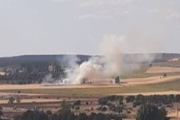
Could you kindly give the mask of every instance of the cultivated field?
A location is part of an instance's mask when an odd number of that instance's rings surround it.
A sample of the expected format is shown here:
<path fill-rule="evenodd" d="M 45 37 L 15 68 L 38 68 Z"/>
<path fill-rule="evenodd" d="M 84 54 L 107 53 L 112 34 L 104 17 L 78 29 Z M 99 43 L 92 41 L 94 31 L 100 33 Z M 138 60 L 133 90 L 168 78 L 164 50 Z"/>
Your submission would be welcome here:
<path fill-rule="evenodd" d="M 180 76 L 173 76 L 165 78 L 161 78 L 158 76 L 159 77 L 155 77 L 140 79 L 138 80 L 134 79 L 124 80 L 122 84 L 118 85 L 111 85 L 107 86 L 107 85 L 102 86 L 96 85 L 98 86 L 87 85 L 67 86 L 52 86 L 32 85 L 1 85 L 0 88 L 0 92 L 16 93 L 19 91 L 23 92 L 22 93 L 41 94 L 66 94 L 70 95 L 77 94 L 75 95 L 90 94 L 100 94 L 105 95 L 112 94 L 131 93 L 153 92 L 166 91 L 179 91 L 180 89 Z"/>
<path fill-rule="evenodd" d="M 163 95 L 180 94 L 180 68 L 178 68 L 178 64 L 173 63 L 174 67 L 168 67 L 169 62 L 167 63 L 162 63 L 154 65 L 146 69 L 141 70 L 129 75 L 129 77 L 122 77 L 126 79 L 121 79 L 121 83 L 113 85 L 114 84 L 105 84 L 112 80 L 106 79 L 106 83 L 102 84 L 104 80 L 99 80 L 98 84 L 71 85 L 58 86 L 50 85 L 45 86 L 41 84 L 17 85 L 13 85 L 7 84 L 0 85 L 0 94 L 1 98 L 0 100 L 0 104 L 4 106 L 5 114 L 10 115 L 19 114 L 23 112 L 27 109 L 37 106 L 45 110 L 51 109 L 53 111 L 57 111 L 60 107 L 60 102 L 64 100 L 68 101 L 73 103 L 74 101 L 79 100 L 84 101 L 84 106 L 82 107 L 82 111 L 84 111 L 91 108 L 91 106 L 85 106 L 85 102 L 90 102 L 94 106 L 98 106 L 97 102 L 98 98 L 109 95 L 121 95 L 125 96 L 132 95 L 137 95 L 141 94 L 146 95 Z M 21 97 L 21 104 L 7 105 L 9 95 L 14 97 L 19 96 Z M 174 117 L 176 116 L 174 108 L 168 112 L 169 116 Z M 15 105 L 19 110 L 13 110 Z M 168 77 L 163 77 L 164 73 L 166 73 Z"/>
<path fill-rule="evenodd" d="M 161 67 L 153 66 L 155 67 L 151 67 L 145 72 L 148 73 L 175 73 L 180 72 L 180 68 L 176 67 Z"/>

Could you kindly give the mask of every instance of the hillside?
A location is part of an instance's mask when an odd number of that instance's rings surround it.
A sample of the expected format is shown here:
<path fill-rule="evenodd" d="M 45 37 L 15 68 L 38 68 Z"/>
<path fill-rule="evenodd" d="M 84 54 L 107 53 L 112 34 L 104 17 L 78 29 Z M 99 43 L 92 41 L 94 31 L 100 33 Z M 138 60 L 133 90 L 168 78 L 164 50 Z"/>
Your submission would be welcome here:
<path fill-rule="evenodd" d="M 19 65 L 23 63 L 32 62 L 60 62 L 60 63 L 64 61 L 62 60 L 66 57 L 70 58 L 74 58 L 77 56 L 75 55 L 25 55 L 21 56 L 9 57 L 4 57 L 0 58 L 0 66 L 4 66 Z M 78 59 L 79 57 L 79 62 L 85 61 L 89 59 L 87 58 L 91 57 L 87 55 L 77 55 Z"/>
<path fill-rule="evenodd" d="M 75 58 L 77 56 L 79 60 L 78 63 L 80 63 L 84 61 L 86 61 L 91 57 L 93 56 L 87 55 L 24 55 L 22 56 L 6 57 L 1 57 L 0 60 L 0 64 L 1 68 L 2 66 L 19 65 L 23 63 L 30 62 L 60 62 L 58 63 L 65 62 L 63 61 L 65 57 L 70 58 Z M 178 58 L 180 58 L 180 54 L 163 53 L 161 54 L 162 53 L 157 53 L 156 55 L 155 53 L 155 57 L 154 62 L 165 62 L 171 59 Z M 129 61 L 127 62 L 131 62 L 134 61 L 127 58 L 131 58 L 142 57 L 146 54 L 124 54 L 124 59 L 128 59 Z M 154 54 L 150 54 L 150 55 L 154 55 Z"/>

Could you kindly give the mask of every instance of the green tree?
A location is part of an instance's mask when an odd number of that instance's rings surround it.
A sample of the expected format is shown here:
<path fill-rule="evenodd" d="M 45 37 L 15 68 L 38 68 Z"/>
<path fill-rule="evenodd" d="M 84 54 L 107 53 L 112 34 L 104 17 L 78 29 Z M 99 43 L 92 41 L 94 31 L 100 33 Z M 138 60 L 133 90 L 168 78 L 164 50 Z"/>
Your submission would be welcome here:
<path fill-rule="evenodd" d="M 3 114 L 2 110 L 3 110 L 2 106 L 0 106 L 0 120 L 2 119 Z"/>
<path fill-rule="evenodd" d="M 14 97 L 9 97 L 8 104 L 13 104 L 15 100 Z"/>
<path fill-rule="evenodd" d="M 75 120 L 87 120 L 88 118 L 89 117 L 85 114 L 87 113 L 80 113 L 77 119 Z"/>
<path fill-rule="evenodd" d="M 0 120 L 2 119 L 3 113 L 4 112 L 0 111 Z"/>
<path fill-rule="evenodd" d="M 39 113 L 37 117 L 37 120 L 48 120 L 48 118 L 47 114 L 46 114 L 42 111 L 40 112 Z M 34 120 L 36 120 L 35 118 Z"/>
<path fill-rule="evenodd" d="M 145 104 L 141 106 L 139 110 L 137 115 L 136 120 L 168 120 L 168 118 L 167 118 L 164 110 L 157 109 L 159 108 L 154 105 L 149 104 Z"/>
<path fill-rule="evenodd" d="M 116 110 L 118 113 L 119 115 L 122 111 L 123 113 L 123 109 L 122 106 L 118 105 L 116 108 Z"/>
<path fill-rule="evenodd" d="M 70 118 L 71 111 L 70 107 L 70 103 L 69 105 L 66 101 L 62 101 L 61 106 L 61 110 L 59 110 L 60 117 L 61 119 L 59 120 L 69 120 Z"/>

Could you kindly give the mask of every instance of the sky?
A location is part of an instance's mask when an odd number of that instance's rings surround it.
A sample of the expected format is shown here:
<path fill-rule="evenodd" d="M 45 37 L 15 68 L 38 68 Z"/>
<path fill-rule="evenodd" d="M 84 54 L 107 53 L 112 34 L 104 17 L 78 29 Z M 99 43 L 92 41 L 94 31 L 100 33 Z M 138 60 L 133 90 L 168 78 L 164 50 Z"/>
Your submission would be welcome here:
<path fill-rule="evenodd" d="M 105 39 L 118 39 L 122 38 L 126 45 L 124 52 L 128 53 L 157 52 L 180 53 L 180 0 L 0 0 L 0 57 L 5 56 L 11 56 L 31 54 L 100 54 L 99 49 L 101 42 Z"/>

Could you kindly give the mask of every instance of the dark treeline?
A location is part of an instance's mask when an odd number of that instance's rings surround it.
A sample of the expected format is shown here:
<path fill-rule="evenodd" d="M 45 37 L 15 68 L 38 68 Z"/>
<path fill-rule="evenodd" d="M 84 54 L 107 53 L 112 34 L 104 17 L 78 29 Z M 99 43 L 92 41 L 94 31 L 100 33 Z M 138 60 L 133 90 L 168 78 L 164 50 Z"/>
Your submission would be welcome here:
<path fill-rule="evenodd" d="M 122 120 L 122 118 L 120 116 L 111 114 L 93 113 L 90 114 L 92 115 L 87 115 L 86 113 L 82 113 L 75 115 L 73 112 L 69 111 L 70 112 L 65 111 L 61 111 L 58 113 L 53 114 L 51 111 L 47 111 L 46 113 L 42 111 L 34 110 L 30 110 L 26 111 L 22 116 L 17 116 L 13 119 L 16 120 Z"/>
<path fill-rule="evenodd" d="M 1 75 L 0 76 L 0 81 L 1 83 L 18 84 L 24 84 L 37 83 L 41 83 L 43 79 L 44 79 L 47 74 L 51 73 L 53 78 L 57 78 L 64 77 L 64 68 L 57 62 L 44 62 L 40 61 L 42 62 L 29 62 L 23 63 L 17 67 L 5 67 L 3 71 L 7 74 Z M 52 66 L 51 67 L 51 68 L 48 67 Z"/>
<path fill-rule="evenodd" d="M 63 62 L 64 58 L 69 57 L 67 58 L 72 58 L 77 57 L 79 59 L 79 63 L 83 63 L 81 62 L 86 61 L 92 56 L 86 55 L 26 55 L 22 56 L 8 57 L 4 57 L 0 58 L 0 65 L 1 67 L 8 66 L 17 65 L 21 65 L 22 63 L 33 62 L 57 62 L 61 63 L 64 62 L 64 60 Z"/>
<path fill-rule="evenodd" d="M 135 107 L 146 103 L 154 104 L 158 106 L 167 105 L 172 105 L 174 103 L 179 103 L 180 101 L 180 95 L 153 95 L 147 96 L 141 95 L 133 96 L 133 95 L 125 97 L 124 96 L 120 96 L 112 95 L 114 96 L 110 96 L 104 97 L 99 99 L 98 101 L 100 105 L 108 105 L 109 107 L 110 102 L 120 101 L 118 102 L 123 103 L 121 102 L 125 100 L 128 103 L 133 103 L 134 108 Z"/>
<path fill-rule="evenodd" d="M 21 115 L 14 117 L 14 120 L 122 120 L 122 118 L 118 115 L 108 114 L 96 113 L 92 113 L 89 115 L 85 114 L 87 113 L 74 114 L 71 110 L 71 105 L 64 101 L 61 104 L 61 108 L 57 113 L 53 113 L 50 111 L 45 112 L 41 110 L 28 110 L 24 113 Z"/>
<path fill-rule="evenodd" d="M 18 84 L 24 84 L 37 83 L 41 83 L 47 74 L 51 73 L 54 79 L 55 78 L 61 78 L 65 76 L 64 69 L 68 67 L 69 62 L 68 61 L 75 58 L 77 59 L 77 63 L 80 64 L 83 62 L 88 60 L 91 56 L 83 55 L 24 55 L 26 56 L 8 57 L 0 58 L 0 71 L 6 73 L 3 75 L 2 73 L 0 76 L 0 81 L 1 83 Z M 49 70 L 49 66 L 53 66 L 52 71 Z"/>
<path fill-rule="evenodd" d="M 0 60 L 0 67 L 15 65 L 19 65 L 23 63 L 30 62 L 50 62 L 48 61 L 54 62 L 58 62 L 56 61 L 62 62 L 63 58 L 65 57 L 69 57 L 69 58 L 73 57 L 77 57 L 79 60 L 79 64 L 83 62 L 88 60 L 88 59 L 93 56 L 87 55 L 26 55 L 22 56 L 8 57 L 1 57 Z M 166 61 L 170 59 L 177 58 L 179 58 L 180 56 L 180 54 L 168 53 L 155 53 L 153 54 L 157 57 L 155 57 L 155 62 Z M 132 58 L 136 58 L 138 56 L 143 56 L 143 54 L 124 54 L 124 59 L 128 59 L 129 57 Z"/>
<path fill-rule="evenodd" d="M 61 109 L 56 112 L 57 113 L 52 113 L 52 111 L 49 111 L 45 112 L 42 110 L 38 110 L 36 109 L 32 110 L 28 110 L 21 115 L 16 116 L 15 115 L 14 120 L 122 120 L 122 116 L 119 114 L 112 114 L 114 113 L 108 114 L 107 113 L 105 114 L 100 112 L 96 113 L 92 112 L 91 114 L 81 113 L 73 113 L 71 109 L 72 107 L 73 106 L 67 103 L 68 102 L 63 101 L 61 104 Z M 167 117 L 167 110 L 162 107 L 160 108 L 155 105 L 151 104 L 142 104 L 137 112 L 136 120 L 168 120 L 171 119 Z M 109 100 L 111 101 L 116 100 L 116 98 L 114 100 L 114 96 L 106 97 L 111 99 Z M 80 105 L 80 101 L 79 101 L 75 103 L 73 104 L 75 105 Z M 122 99 L 121 98 L 123 97 L 116 97 Z"/>

